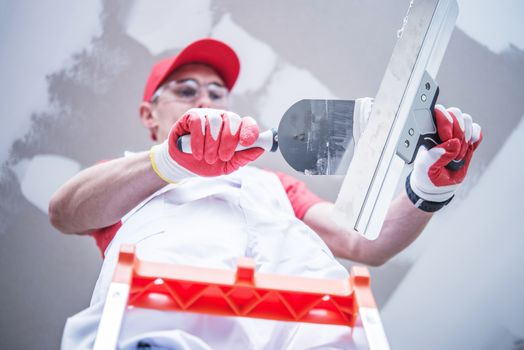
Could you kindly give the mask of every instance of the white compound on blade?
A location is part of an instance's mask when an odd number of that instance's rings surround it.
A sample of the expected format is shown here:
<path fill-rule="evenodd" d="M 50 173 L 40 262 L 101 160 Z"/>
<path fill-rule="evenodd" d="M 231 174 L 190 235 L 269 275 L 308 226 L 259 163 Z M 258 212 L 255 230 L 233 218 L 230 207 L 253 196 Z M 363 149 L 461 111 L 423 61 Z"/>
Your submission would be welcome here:
<path fill-rule="evenodd" d="M 401 38 L 405 27 L 408 21 L 409 14 L 414 2 L 414 0 L 411 0 L 410 4 L 408 8 L 405 16 L 403 19 L 402 25 L 400 29 L 397 32 L 397 38 L 399 39 Z"/>

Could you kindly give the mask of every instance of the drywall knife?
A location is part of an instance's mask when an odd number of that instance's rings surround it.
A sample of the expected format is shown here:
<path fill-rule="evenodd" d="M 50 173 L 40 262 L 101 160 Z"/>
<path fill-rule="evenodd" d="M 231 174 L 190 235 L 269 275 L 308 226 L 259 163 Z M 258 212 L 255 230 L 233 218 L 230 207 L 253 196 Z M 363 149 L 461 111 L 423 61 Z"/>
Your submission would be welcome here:
<path fill-rule="evenodd" d="M 286 162 L 296 170 L 311 175 L 344 175 L 348 168 L 354 148 L 353 135 L 353 120 L 355 101 L 347 100 L 301 100 L 292 105 L 282 117 L 277 130 L 273 129 L 262 132 L 256 142 L 248 147 L 238 145 L 236 150 L 240 151 L 247 148 L 260 147 L 268 151 L 274 152 L 279 148 Z M 178 139 L 177 148 L 186 153 L 191 153 L 191 142 L 190 135 L 184 135 Z"/>

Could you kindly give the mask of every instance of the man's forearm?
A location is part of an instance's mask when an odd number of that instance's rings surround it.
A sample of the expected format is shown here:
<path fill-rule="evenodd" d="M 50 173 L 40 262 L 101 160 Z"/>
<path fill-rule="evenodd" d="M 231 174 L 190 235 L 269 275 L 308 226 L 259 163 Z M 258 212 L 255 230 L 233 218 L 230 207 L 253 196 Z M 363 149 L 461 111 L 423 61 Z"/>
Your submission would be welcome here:
<path fill-rule="evenodd" d="M 329 247 L 335 256 L 342 258 L 375 266 L 381 265 L 389 259 L 404 249 L 418 237 L 430 219 L 432 215 L 415 208 L 403 192 L 391 204 L 379 237 L 373 241 L 369 241 L 353 230 L 339 226 L 331 219 L 335 204 L 329 203 L 320 203 L 312 207 L 305 215 L 304 222 L 316 231 Z"/>
<path fill-rule="evenodd" d="M 50 222 L 59 230 L 65 233 L 84 233 L 94 229 L 108 226 L 117 222 L 130 210 L 151 194 L 167 184 L 157 176 L 151 167 L 148 151 L 128 157 L 117 159 L 94 166 L 84 170 L 75 176 L 66 183 L 52 196 L 49 207 Z"/>
<path fill-rule="evenodd" d="M 376 261 L 381 265 L 407 247 L 420 235 L 432 216 L 432 213 L 425 212 L 415 207 L 407 197 L 404 191 L 391 204 L 379 237 L 374 241 L 370 241 L 360 237 L 368 247 L 365 249 L 370 249 L 374 252 Z"/>

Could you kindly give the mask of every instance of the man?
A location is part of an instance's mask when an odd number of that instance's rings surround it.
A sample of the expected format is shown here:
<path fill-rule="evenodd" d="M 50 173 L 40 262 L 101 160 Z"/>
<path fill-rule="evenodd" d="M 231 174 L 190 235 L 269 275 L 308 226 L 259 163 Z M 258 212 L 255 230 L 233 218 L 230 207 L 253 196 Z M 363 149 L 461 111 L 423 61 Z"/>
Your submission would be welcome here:
<path fill-rule="evenodd" d="M 368 241 L 355 232 L 338 226 L 330 220 L 333 204 L 322 200 L 307 189 L 304 184 L 284 174 L 277 174 L 247 166 L 265 152 L 258 147 L 235 152 L 237 145 L 250 146 L 257 140 L 259 129 L 252 117 L 242 118 L 228 110 L 228 96 L 238 76 L 240 65 L 236 54 L 228 45 L 214 39 L 202 39 L 189 45 L 178 54 L 155 65 L 147 81 L 139 115 L 156 144 L 150 150 L 96 165 L 79 173 L 57 191 L 50 202 L 49 213 L 52 224 L 63 233 L 93 234 L 105 258 L 89 308 L 69 319 L 65 329 L 62 348 L 91 348 L 103 305 L 121 243 L 134 243 L 139 257 L 144 260 L 233 269 L 238 256 L 248 256 L 255 260 L 257 271 L 325 278 L 347 278 L 347 272 L 332 255 L 371 265 L 380 265 L 409 245 L 420 233 L 435 211 L 449 202 L 465 175 L 472 155 L 482 138 L 479 126 L 466 114 L 457 109 L 436 108 L 437 128 L 443 143 L 430 150 L 420 149 L 407 185 L 407 194 L 402 194 L 392 203 L 380 236 L 376 241 Z M 276 348 L 316 346 L 346 347 L 349 341 L 347 329 L 334 326 L 303 325 L 256 320 L 158 312 L 149 310 L 132 310 L 125 318 L 119 345 L 123 348 L 133 349 L 143 345 L 187 349 Z M 178 137 L 191 133 L 191 154 L 183 153 L 176 148 Z M 465 159 L 465 166 L 456 172 L 444 166 L 453 159 Z"/>

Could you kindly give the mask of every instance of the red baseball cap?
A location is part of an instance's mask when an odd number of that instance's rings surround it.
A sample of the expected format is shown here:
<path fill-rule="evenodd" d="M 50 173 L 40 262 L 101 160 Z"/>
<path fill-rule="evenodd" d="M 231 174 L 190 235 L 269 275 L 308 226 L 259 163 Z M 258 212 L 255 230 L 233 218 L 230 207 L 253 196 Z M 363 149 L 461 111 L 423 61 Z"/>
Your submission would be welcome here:
<path fill-rule="evenodd" d="M 231 90 L 237 80 L 240 69 L 240 62 L 238 57 L 234 50 L 226 44 L 218 40 L 209 38 L 205 38 L 196 41 L 190 44 L 183 49 L 176 55 L 162 60 L 154 65 L 146 83 L 143 97 L 143 101 L 150 101 L 154 93 L 164 81 L 174 70 L 183 65 L 193 63 L 201 63 L 211 66 L 220 76 L 223 80 L 226 87 Z"/>

